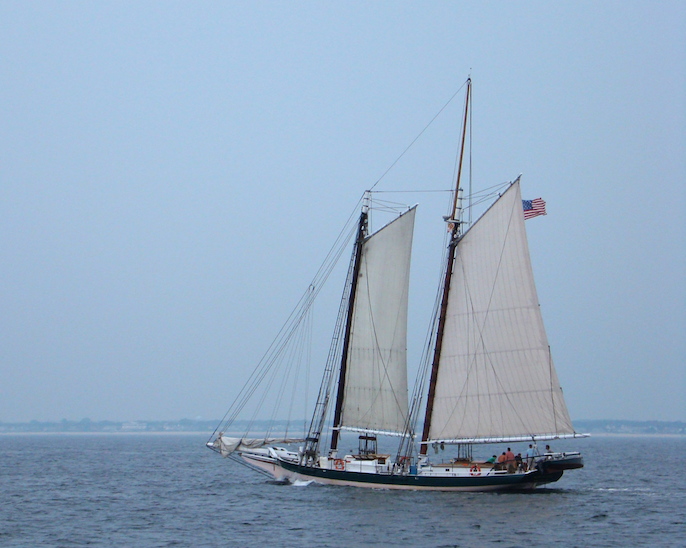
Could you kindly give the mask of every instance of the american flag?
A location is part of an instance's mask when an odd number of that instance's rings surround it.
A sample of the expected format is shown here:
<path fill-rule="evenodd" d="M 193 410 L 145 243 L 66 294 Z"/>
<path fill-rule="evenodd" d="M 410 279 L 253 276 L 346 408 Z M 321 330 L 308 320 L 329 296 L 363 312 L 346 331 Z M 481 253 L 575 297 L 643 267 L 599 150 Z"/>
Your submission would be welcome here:
<path fill-rule="evenodd" d="M 546 215 L 545 202 L 542 198 L 537 198 L 533 200 L 522 200 L 524 213 L 524 218 L 529 219 L 535 217 L 539 215 Z"/>

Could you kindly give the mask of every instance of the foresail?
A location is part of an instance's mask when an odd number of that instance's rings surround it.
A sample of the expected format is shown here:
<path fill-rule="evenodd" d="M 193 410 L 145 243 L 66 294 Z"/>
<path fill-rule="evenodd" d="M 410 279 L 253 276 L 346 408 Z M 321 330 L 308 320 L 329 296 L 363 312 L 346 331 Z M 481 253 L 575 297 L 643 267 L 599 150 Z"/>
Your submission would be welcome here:
<path fill-rule="evenodd" d="M 459 241 L 448 302 L 445 328 L 429 440 L 480 440 L 489 441 L 573 434 L 573 429 L 551 357 L 534 283 L 525 231 L 519 183 L 515 182 Z"/>
<path fill-rule="evenodd" d="M 407 375 L 407 317 L 410 261 L 415 212 L 413 208 L 408 211 L 366 239 L 363 244 L 356 296 L 353 310 L 344 397 L 340 426 L 378 432 L 403 432 L 408 412 Z"/>

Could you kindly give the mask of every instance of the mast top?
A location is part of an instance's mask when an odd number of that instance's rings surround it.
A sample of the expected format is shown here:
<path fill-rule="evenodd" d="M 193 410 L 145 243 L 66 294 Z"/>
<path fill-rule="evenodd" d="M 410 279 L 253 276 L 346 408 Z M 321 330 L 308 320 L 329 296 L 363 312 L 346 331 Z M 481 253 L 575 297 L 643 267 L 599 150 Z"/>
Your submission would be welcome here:
<path fill-rule="evenodd" d="M 368 190 L 364 192 L 362 207 L 362 213 L 366 215 L 369 211 L 371 202 L 371 190 Z"/>
<path fill-rule="evenodd" d="M 465 102 L 460 150 L 453 202 L 451 213 L 451 220 L 447 222 L 453 223 L 452 232 L 454 237 L 459 234 L 460 228 L 462 189 L 460 188 L 462 169 L 464 161 L 464 151 L 467 131 L 468 115 L 470 106 L 471 88 L 471 78 L 468 78 L 466 84 Z"/>

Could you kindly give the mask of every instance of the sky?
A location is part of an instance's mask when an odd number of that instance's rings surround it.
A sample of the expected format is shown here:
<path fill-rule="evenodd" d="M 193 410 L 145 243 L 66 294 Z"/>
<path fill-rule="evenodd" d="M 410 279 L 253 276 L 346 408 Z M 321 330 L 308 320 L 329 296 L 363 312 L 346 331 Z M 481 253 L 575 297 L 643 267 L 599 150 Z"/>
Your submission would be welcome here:
<path fill-rule="evenodd" d="M 541 307 L 560 380 L 572 419 L 686 420 L 686 5 L 682 2 L 308 2 L 13 2 L 0 2 L 0 324 L 0 421 L 220 419 L 309 282 L 363 192 L 378 181 L 379 190 L 430 190 L 451 188 L 463 99 L 460 93 L 385 177 L 381 177 L 471 75 L 473 85 L 471 168 L 473 188 L 486 188 L 522 176 L 523 198 L 544 197 L 549 214 L 526 222 Z M 420 191 L 400 198 L 419 205 L 411 285 L 409 354 L 412 361 L 422 349 L 442 251 L 444 196 Z M 316 313 L 324 333 L 317 344 L 326 351 L 337 304 Z"/>

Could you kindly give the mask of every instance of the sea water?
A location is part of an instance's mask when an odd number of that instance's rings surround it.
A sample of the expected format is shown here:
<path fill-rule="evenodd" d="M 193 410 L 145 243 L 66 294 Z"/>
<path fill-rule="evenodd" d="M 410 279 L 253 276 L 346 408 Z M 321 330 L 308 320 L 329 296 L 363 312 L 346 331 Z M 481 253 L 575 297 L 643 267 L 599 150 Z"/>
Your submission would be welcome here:
<path fill-rule="evenodd" d="M 0 546 L 332 546 L 416 546 L 425 547 L 480 546 L 495 544 L 502 547 L 567 546 L 686 546 L 686 437 L 634 436 L 599 436 L 584 440 L 570 440 L 553 444 L 553 450 L 581 450 L 585 458 L 585 469 L 568 471 L 559 482 L 527 493 L 465 493 L 409 492 L 326 486 L 314 484 L 280 485 L 205 448 L 206 435 L 54 435 L 0 435 Z M 524 454 L 526 444 L 512 448 Z"/>

